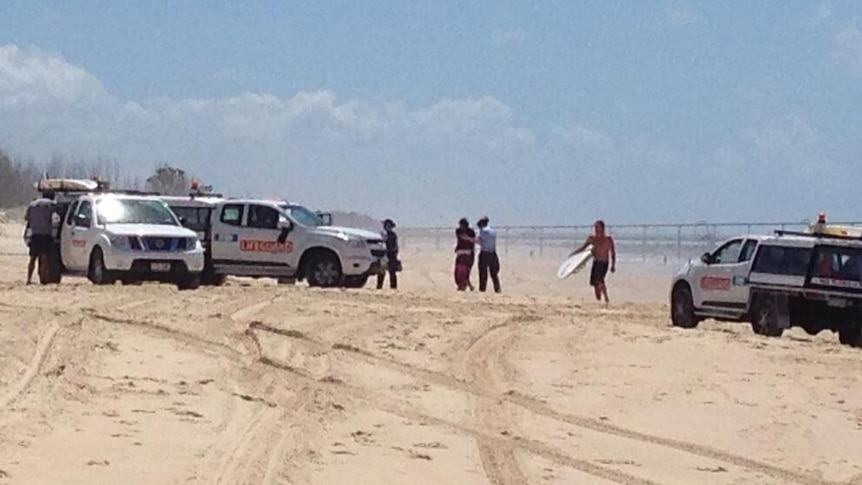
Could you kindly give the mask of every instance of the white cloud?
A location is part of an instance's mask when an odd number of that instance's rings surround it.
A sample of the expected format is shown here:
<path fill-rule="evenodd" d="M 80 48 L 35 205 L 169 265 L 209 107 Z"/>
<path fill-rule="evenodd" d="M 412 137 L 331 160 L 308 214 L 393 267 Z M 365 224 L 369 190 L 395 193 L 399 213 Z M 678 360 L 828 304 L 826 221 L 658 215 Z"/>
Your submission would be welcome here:
<path fill-rule="evenodd" d="M 93 100 L 106 94 L 100 82 L 82 68 L 69 64 L 61 56 L 49 54 L 35 48 L 20 48 L 14 45 L 0 46 L 0 106 L 26 108 L 48 102 L 76 103 Z"/>
<path fill-rule="evenodd" d="M 302 91 L 288 98 L 268 93 L 242 93 L 225 98 L 120 100 L 106 91 L 96 77 L 56 56 L 34 48 L 0 47 L 0 143 L 15 154 L 46 161 L 57 152 L 67 159 L 113 157 L 143 176 L 162 161 L 177 164 L 231 195 L 284 196 L 318 208 L 351 210 L 392 217 L 404 224 L 450 224 L 459 217 L 487 213 L 500 223 L 578 223 L 600 216 L 619 221 L 739 218 L 739 202 L 771 219 L 770 211 L 793 211 L 813 169 L 810 161 L 826 161 L 827 137 L 801 116 L 768 117 L 720 147 L 699 146 L 690 153 L 657 137 L 605 133 L 588 123 L 578 121 L 538 134 L 519 124 L 515 112 L 501 100 L 490 96 L 440 100 L 427 106 L 409 108 L 399 103 L 341 99 L 328 90 Z M 843 177 L 816 179 L 815 187 L 849 195 L 859 169 L 831 164 Z M 759 191 L 778 174 L 794 176 L 796 193 L 775 190 L 773 204 L 758 204 Z"/>
<path fill-rule="evenodd" d="M 301 91 L 288 99 L 265 93 L 245 93 L 221 99 L 182 99 L 120 100 L 107 93 L 94 76 L 56 56 L 34 48 L 0 47 L 0 137 L 6 148 L 44 160 L 58 152 L 69 158 L 107 156 L 116 158 L 144 172 L 163 160 L 185 167 L 228 193 L 276 193 L 326 207 L 341 207 L 377 213 L 396 211 L 401 220 L 427 220 L 428 212 L 444 214 L 459 210 L 462 194 L 489 210 L 517 191 L 504 194 L 494 188 L 505 177 L 516 176 L 529 183 L 528 155 L 536 141 L 532 131 L 518 126 L 511 109 L 496 98 L 485 96 L 463 99 L 445 99 L 425 107 L 410 110 L 396 103 L 370 103 L 359 100 L 340 100 L 331 91 Z"/>

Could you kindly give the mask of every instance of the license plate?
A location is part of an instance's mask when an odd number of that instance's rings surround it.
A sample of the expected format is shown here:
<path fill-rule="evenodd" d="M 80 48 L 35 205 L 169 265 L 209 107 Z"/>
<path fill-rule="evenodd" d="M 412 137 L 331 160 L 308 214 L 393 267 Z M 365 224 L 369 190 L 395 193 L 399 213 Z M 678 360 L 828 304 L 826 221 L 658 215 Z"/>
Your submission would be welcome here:
<path fill-rule="evenodd" d="M 169 263 L 163 263 L 159 262 L 157 263 L 153 262 L 155 263 L 151 263 L 151 271 L 158 272 L 169 272 L 171 268 L 171 264 Z"/>

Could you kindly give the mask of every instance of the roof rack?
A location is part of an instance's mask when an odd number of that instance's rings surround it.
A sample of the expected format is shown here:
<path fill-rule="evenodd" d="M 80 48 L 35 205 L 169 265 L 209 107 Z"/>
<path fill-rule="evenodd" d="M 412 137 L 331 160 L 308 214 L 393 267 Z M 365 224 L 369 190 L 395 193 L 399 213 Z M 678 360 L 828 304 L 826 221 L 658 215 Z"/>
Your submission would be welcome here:
<path fill-rule="evenodd" d="M 807 237 L 811 238 L 830 239 L 854 241 L 862 241 L 862 237 L 834 234 L 795 231 L 781 230 L 775 230 L 775 234 L 779 236 L 786 236 L 784 235 Z"/>
<path fill-rule="evenodd" d="M 208 192 L 196 191 L 192 191 L 189 193 L 189 197 L 193 199 L 197 197 L 205 197 L 220 198 L 224 198 L 223 194 L 219 193 Z"/>

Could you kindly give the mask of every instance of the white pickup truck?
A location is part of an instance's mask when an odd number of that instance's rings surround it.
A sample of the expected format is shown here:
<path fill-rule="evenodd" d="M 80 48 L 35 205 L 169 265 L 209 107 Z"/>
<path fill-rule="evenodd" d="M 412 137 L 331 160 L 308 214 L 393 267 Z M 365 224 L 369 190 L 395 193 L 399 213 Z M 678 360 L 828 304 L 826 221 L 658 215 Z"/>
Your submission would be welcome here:
<path fill-rule="evenodd" d="M 221 284 L 226 275 L 253 277 L 270 277 L 282 280 L 306 280 L 310 286 L 325 287 L 363 287 L 369 278 L 386 268 L 385 244 L 380 234 L 360 229 L 327 225 L 328 221 L 314 212 L 298 204 L 285 201 L 249 199 L 227 199 L 217 196 L 191 196 L 185 197 L 161 197 L 186 227 L 197 231 L 206 250 L 206 266 L 204 270 L 204 283 Z"/>
<path fill-rule="evenodd" d="M 97 285 L 111 284 L 118 280 L 127 284 L 149 281 L 173 282 L 181 290 L 197 288 L 200 284 L 200 276 L 204 266 L 204 251 L 196 233 L 182 226 L 174 214 L 162 200 L 155 196 L 106 191 L 98 187 L 90 187 L 82 180 L 77 188 L 57 190 L 56 186 L 68 186 L 71 181 L 47 180 L 38 187 L 56 190 L 58 211 L 61 216 L 55 235 L 56 243 L 54 255 L 47 260 L 51 264 L 49 282 L 59 282 L 62 274 L 84 275 Z"/>

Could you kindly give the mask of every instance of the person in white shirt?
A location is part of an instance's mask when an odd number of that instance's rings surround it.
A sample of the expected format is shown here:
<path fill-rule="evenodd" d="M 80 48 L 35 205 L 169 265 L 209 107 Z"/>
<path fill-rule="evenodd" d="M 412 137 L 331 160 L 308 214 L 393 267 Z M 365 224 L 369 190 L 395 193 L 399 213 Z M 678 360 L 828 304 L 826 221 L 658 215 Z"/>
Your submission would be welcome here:
<path fill-rule="evenodd" d="M 479 292 L 485 292 L 487 287 L 487 282 L 489 274 L 493 284 L 495 293 L 501 293 L 501 286 L 499 278 L 500 264 L 496 249 L 496 232 L 489 225 L 489 218 L 485 216 L 478 221 L 477 225 L 479 229 L 478 240 L 480 251 L 478 264 L 479 274 Z"/>

